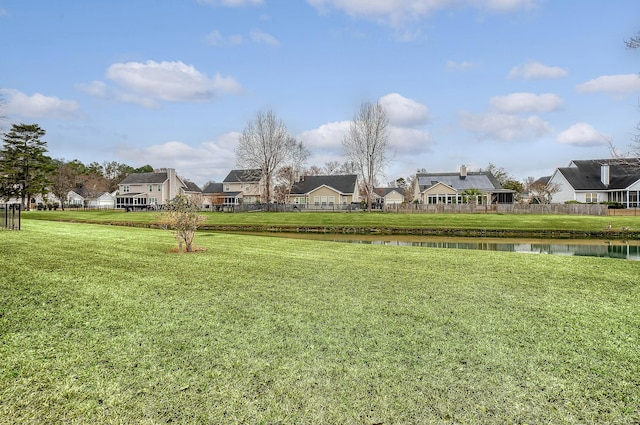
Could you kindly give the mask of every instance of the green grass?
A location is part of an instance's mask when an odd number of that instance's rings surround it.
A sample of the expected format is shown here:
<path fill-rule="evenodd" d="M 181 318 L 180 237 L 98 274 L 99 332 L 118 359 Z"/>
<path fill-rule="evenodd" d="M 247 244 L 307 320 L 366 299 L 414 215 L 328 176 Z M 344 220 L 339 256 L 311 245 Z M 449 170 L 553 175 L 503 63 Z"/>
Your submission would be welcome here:
<path fill-rule="evenodd" d="M 604 259 L 347 244 L 228 234 L 198 234 L 195 243 L 208 251 L 181 255 L 170 253 L 176 242 L 169 232 L 159 230 L 25 220 L 21 232 L 0 231 L 0 423 L 284 423 L 288 424 L 495 423 L 637 423 L 640 419 L 640 314 L 640 262 Z"/>
<path fill-rule="evenodd" d="M 484 214 L 411 214 L 354 212 L 350 213 L 259 213 L 203 213 L 207 218 L 206 225 L 250 226 L 254 225 L 273 226 L 308 226 L 386 228 L 476 229 L 497 230 L 602 232 L 609 225 L 614 229 L 628 228 L 633 232 L 640 232 L 640 217 L 630 216 L 601 216 Z M 101 223 L 151 223 L 159 221 L 159 213 L 147 212 L 125 212 L 109 210 L 110 211 L 35 211 L 25 212 L 23 217 L 31 219 L 60 220 Z"/>

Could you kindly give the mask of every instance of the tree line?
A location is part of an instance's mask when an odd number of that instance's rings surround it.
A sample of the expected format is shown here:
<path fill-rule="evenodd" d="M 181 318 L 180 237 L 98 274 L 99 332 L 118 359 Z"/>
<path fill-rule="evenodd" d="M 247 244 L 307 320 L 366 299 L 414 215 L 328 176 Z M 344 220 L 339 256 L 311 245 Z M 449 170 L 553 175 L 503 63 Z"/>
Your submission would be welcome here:
<path fill-rule="evenodd" d="M 112 192 L 116 190 L 119 182 L 131 173 L 153 171 L 153 167 L 147 165 L 137 168 L 115 161 L 85 164 L 78 159 L 68 160 L 51 158 L 48 154 L 47 144 L 43 139 L 46 133 L 38 124 L 27 124 L 21 123 L 12 125 L 10 130 L 4 134 L 2 148 L 0 148 L 0 202 L 6 202 L 10 199 L 19 199 L 23 209 L 29 209 L 32 198 L 41 194 L 45 199 L 50 193 L 60 200 L 65 200 L 70 190 L 82 191 L 89 196 L 98 196 L 105 192 Z"/>

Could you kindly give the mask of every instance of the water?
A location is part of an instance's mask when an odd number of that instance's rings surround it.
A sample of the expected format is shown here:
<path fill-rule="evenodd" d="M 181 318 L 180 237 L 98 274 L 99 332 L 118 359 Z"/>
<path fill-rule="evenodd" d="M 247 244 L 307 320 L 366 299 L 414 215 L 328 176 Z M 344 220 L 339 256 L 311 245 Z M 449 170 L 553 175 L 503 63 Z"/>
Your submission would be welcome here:
<path fill-rule="evenodd" d="M 626 242 L 614 241 L 597 241 L 589 240 L 587 244 L 583 242 L 579 243 L 555 240 L 551 241 L 547 240 L 531 241 L 489 241 L 476 238 L 466 238 L 472 240 L 458 241 L 445 240 L 419 241 L 393 240 L 334 240 L 338 242 L 358 243 L 397 246 L 413 246 L 433 248 L 467 249 L 476 250 L 510 252 L 533 254 L 546 254 L 572 256 L 583 256 L 626 259 L 631 260 L 640 260 L 640 246 Z"/>
<path fill-rule="evenodd" d="M 318 234 L 304 233 L 281 233 L 257 233 L 263 235 L 300 239 L 330 241 L 336 242 L 393 246 L 407 246 L 431 248 L 465 249 L 476 250 L 511 252 L 527 254 L 543 254 L 573 256 L 584 256 L 633 260 L 640 260 L 640 241 L 565 239 L 532 239 L 498 238 L 448 237 L 397 235 L 389 236 L 367 235 Z"/>

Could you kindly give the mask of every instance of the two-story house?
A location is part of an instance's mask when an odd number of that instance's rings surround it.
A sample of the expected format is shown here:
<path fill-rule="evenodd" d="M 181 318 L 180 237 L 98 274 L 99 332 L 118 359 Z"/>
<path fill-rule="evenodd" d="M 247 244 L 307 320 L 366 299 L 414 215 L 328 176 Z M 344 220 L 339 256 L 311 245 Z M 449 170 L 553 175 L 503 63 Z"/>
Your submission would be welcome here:
<path fill-rule="evenodd" d="M 116 198 L 116 208 L 134 209 L 147 208 L 152 209 L 159 208 L 179 194 L 190 194 L 194 192 L 200 192 L 199 188 L 191 182 L 186 183 L 177 175 L 174 168 L 162 168 L 153 172 L 141 173 L 133 173 L 129 175 L 118 184 L 118 190 Z"/>
<path fill-rule="evenodd" d="M 231 170 L 223 182 L 224 205 L 237 205 L 243 203 L 256 203 L 266 200 L 263 199 L 264 187 L 261 169 L 238 169 L 236 170 Z"/>

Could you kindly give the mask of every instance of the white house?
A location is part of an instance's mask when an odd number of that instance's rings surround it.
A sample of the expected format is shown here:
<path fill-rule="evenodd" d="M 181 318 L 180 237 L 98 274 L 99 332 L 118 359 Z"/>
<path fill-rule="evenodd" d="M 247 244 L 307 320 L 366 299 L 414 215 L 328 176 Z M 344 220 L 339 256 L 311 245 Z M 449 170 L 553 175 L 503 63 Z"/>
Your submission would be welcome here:
<path fill-rule="evenodd" d="M 564 203 L 568 201 L 575 201 L 583 203 L 618 202 L 629 208 L 638 208 L 640 204 L 640 158 L 621 159 L 577 160 L 570 161 L 569 166 L 556 169 L 549 180 L 549 184 L 555 184 L 559 190 L 552 196 L 552 203 Z"/>

